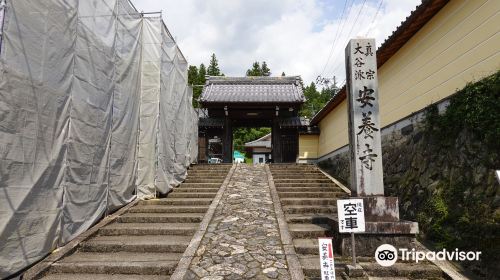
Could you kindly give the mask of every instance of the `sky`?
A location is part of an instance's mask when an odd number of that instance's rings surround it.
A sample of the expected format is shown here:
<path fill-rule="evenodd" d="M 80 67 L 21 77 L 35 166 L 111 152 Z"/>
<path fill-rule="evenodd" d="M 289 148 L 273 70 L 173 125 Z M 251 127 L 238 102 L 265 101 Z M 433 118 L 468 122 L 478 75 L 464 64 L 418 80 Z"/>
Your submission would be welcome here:
<path fill-rule="evenodd" d="M 317 75 L 329 78 L 336 76 L 338 84 L 345 82 L 344 50 L 349 38 L 364 37 L 375 38 L 378 47 L 390 35 L 422 0 L 131 0 L 139 11 L 146 12 L 162 11 L 163 19 L 190 65 L 208 64 L 211 54 L 215 52 L 222 72 L 227 76 L 243 76 L 254 61 L 266 61 L 274 77 L 284 72 L 288 75 L 300 75 L 306 84 L 316 80 Z"/>

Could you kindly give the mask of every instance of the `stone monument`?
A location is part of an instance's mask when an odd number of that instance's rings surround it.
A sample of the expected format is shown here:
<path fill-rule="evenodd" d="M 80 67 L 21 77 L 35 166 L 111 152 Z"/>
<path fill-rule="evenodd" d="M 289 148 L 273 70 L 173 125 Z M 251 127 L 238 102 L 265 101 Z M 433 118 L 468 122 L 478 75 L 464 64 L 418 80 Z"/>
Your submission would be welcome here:
<path fill-rule="evenodd" d="M 359 255 L 373 256 L 376 249 L 381 244 L 388 243 L 396 246 L 410 246 L 410 242 L 414 239 L 419 230 L 417 222 L 401 221 L 399 217 L 398 197 L 384 197 L 383 170 L 382 159 L 380 118 L 379 114 L 377 64 L 374 39 L 351 39 L 345 50 L 346 66 L 346 85 L 348 105 L 351 188 L 353 197 L 362 198 L 365 206 L 365 212 L 366 228 L 365 232 L 356 234 L 356 248 Z M 350 251 L 350 239 L 343 235 L 341 243 L 343 255 Z"/>

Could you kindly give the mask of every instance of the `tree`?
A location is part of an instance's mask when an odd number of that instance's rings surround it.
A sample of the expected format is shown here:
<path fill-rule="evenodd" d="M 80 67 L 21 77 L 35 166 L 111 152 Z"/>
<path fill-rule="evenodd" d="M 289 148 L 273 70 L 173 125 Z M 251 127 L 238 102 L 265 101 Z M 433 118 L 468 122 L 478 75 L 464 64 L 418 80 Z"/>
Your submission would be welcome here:
<path fill-rule="evenodd" d="M 247 70 L 246 75 L 247 76 L 262 76 L 262 70 L 260 66 L 259 62 L 255 61 L 252 66 L 252 68 Z"/>
<path fill-rule="evenodd" d="M 195 66 L 190 65 L 188 69 L 188 84 L 191 85 L 197 85 L 198 79 L 198 68 Z"/>
<path fill-rule="evenodd" d="M 268 67 L 266 62 L 264 61 L 262 62 L 261 71 L 261 75 L 264 76 L 270 76 L 271 74 L 270 69 Z"/>
<path fill-rule="evenodd" d="M 198 81 L 202 86 L 205 83 L 207 72 L 205 65 L 202 62 L 199 67 L 198 77 Z"/>
<path fill-rule="evenodd" d="M 260 128 L 256 128 L 238 127 L 240 128 L 235 128 L 233 131 L 233 142 L 234 150 L 239 150 L 237 151 L 243 152 L 244 150 L 244 144 L 248 142 L 253 141 L 262 137 L 270 133 L 271 133 L 271 128 L 265 127 Z"/>
<path fill-rule="evenodd" d="M 222 75 L 218 65 L 218 61 L 214 53 L 213 53 L 211 57 L 209 65 L 207 69 L 207 74 L 210 76 L 220 76 Z"/>
<path fill-rule="evenodd" d="M 282 72 L 281 76 L 283 77 L 286 76 L 285 72 Z"/>

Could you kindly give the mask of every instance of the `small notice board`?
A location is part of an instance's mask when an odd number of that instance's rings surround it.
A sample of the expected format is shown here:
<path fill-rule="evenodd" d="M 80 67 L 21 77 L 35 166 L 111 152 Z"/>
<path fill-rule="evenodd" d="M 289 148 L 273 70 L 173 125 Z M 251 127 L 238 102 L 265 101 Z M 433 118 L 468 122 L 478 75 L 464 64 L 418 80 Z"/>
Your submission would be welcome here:
<path fill-rule="evenodd" d="M 365 223 L 364 210 L 363 199 L 346 199 L 344 200 L 337 200 L 337 209 L 338 213 L 339 225 L 339 232 L 344 233 L 348 233 L 365 232 Z"/>

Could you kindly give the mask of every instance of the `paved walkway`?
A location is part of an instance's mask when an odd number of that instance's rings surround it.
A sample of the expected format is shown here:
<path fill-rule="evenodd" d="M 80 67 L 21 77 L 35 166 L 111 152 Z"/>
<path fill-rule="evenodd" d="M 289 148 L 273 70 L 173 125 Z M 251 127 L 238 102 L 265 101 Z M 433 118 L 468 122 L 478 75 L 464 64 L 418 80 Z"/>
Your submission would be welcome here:
<path fill-rule="evenodd" d="M 264 166 L 254 166 L 239 164 L 236 169 L 209 225 L 207 232 L 203 238 L 196 254 L 192 261 L 186 279 L 214 280 L 231 279 L 291 279 L 282 246 L 276 217 Z"/>

